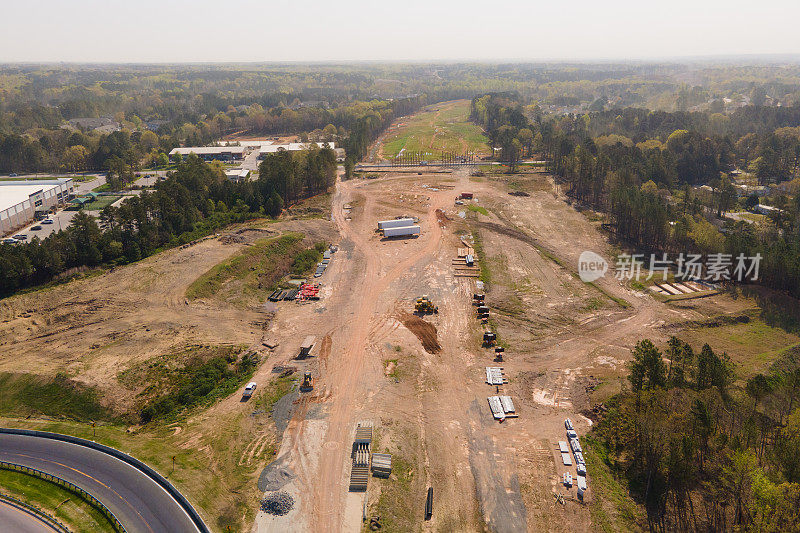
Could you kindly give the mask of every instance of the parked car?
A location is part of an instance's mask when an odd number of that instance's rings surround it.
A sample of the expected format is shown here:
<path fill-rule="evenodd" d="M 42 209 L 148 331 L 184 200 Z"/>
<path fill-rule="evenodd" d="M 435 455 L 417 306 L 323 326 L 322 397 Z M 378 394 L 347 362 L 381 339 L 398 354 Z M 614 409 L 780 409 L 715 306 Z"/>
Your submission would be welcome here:
<path fill-rule="evenodd" d="M 16 173 L 11 173 L 10 172 L 9 177 L 18 177 L 18 174 Z"/>
<path fill-rule="evenodd" d="M 34 225 L 36 226 L 32 226 L 31 229 L 33 231 L 37 231 L 42 230 L 42 226 L 40 225 Z"/>
<path fill-rule="evenodd" d="M 20 241 L 23 240 L 27 240 L 27 235 L 23 234 L 18 234 L 13 236 L 13 239 Z"/>
<path fill-rule="evenodd" d="M 41 224 L 45 225 L 49 225 L 54 223 L 52 219 L 48 218 L 41 220 Z"/>
<path fill-rule="evenodd" d="M 246 399 L 250 398 L 254 392 L 257 386 L 257 382 L 249 382 L 246 386 L 243 393 L 243 398 Z"/>
<path fill-rule="evenodd" d="M 18 241 L 12 238 L 6 238 L 2 240 L 2 243 L 7 244 L 16 244 Z"/>

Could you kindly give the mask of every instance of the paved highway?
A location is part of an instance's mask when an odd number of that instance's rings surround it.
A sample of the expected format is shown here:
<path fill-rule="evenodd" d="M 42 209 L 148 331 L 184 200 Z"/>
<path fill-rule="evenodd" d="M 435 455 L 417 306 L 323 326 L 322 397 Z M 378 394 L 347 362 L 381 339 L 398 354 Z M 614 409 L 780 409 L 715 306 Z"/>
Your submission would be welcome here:
<path fill-rule="evenodd" d="M 105 504 L 123 525 L 128 533 L 197 532 L 198 530 L 184 509 L 158 484 L 142 472 L 127 463 L 100 451 L 88 447 L 40 437 L 0 434 L 0 460 L 28 466 L 65 479 L 84 489 Z"/>
<path fill-rule="evenodd" d="M 42 519 L 24 509 L 6 501 L 0 499 L 0 524 L 2 524 L 2 531 L 6 531 L 18 533 L 49 533 L 58 532 L 59 530 L 47 523 Z"/>

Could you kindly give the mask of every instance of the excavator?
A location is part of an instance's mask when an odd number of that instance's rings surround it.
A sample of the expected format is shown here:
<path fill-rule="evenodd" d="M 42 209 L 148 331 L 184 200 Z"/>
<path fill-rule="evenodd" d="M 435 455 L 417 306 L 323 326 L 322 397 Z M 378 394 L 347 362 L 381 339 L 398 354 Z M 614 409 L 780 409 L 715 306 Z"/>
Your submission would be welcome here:
<path fill-rule="evenodd" d="M 423 295 L 423 296 L 417 299 L 415 305 L 415 311 L 421 314 L 428 314 L 433 313 L 438 314 L 438 307 L 430 299 L 427 295 Z"/>

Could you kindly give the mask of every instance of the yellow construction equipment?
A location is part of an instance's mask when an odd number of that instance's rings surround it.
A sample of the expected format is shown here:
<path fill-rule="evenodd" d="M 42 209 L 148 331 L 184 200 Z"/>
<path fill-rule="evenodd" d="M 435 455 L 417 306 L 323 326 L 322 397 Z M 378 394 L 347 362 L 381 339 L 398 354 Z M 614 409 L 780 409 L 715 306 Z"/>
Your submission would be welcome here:
<path fill-rule="evenodd" d="M 314 381 L 310 371 L 305 371 L 303 381 L 300 387 L 300 391 L 309 391 L 313 389 Z"/>
<path fill-rule="evenodd" d="M 423 295 L 423 296 L 417 299 L 415 305 L 415 311 L 422 314 L 434 313 L 438 313 L 438 307 L 430 299 L 427 295 Z"/>

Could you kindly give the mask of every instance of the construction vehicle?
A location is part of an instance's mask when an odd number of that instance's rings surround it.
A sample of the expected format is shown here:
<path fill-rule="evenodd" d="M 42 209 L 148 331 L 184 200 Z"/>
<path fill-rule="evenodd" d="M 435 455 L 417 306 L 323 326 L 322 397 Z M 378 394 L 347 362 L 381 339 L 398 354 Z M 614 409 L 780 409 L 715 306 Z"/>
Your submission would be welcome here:
<path fill-rule="evenodd" d="M 504 348 L 501 346 L 496 346 L 495 349 L 495 360 L 499 361 L 503 361 L 504 352 Z"/>
<path fill-rule="evenodd" d="M 483 336 L 483 342 L 484 346 L 492 347 L 496 345 L 496 334 L 490 331 L 486 331 Z"/>
<path fill-rule="evenodd" d="M 415 311 L 419 313 L 424 314 L 434 313 L 438 314 L 438 307 L 430 299 L 427 295 L 423 295 L 423 296 L 417 299 L 415 305 Z"/>
<path fill-rule="evenodd" d="M 478 305 L 483 305 L 484 303 L 485 298 L 485 294 L 479 293 L 474 293 L 473 296 L 473 304 Z"/>
<path fill-rule="evenodd" d="M 305 371 L 303 381 L 300 387 L 300 391 L 304 392 L 313 390 L 314 380 L 310 371 Z"/>

